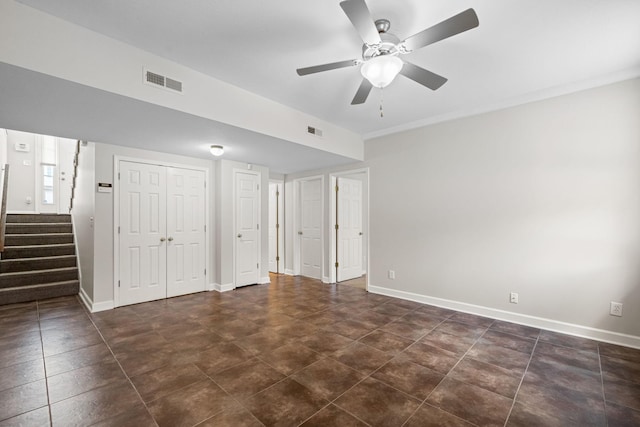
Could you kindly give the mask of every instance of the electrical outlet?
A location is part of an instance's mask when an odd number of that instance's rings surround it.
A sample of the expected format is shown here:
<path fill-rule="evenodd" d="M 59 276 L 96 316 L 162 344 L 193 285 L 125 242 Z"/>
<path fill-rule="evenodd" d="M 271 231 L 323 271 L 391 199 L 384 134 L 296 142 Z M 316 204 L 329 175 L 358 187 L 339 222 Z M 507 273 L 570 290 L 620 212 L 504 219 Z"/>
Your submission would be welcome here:
<path fill-rule="evenodd" d="M 611 301 L 610 306 L 610 315 L 615 316 L 622 317 L 623 309 L 623 304 L 618 302 L 615 302 Z"/>
<path fill-rule="evenodd" d="M 510 303 L 517 304 L 518 304 L 519 300 L 519 298 L 518 293 L 512 292 L 510 294 Z"/>
<path fill-rule="evenodd" d="M 393 270 L 388 270 L 388 278 L 391 279 L 395 279 L 395 271 Z"/>

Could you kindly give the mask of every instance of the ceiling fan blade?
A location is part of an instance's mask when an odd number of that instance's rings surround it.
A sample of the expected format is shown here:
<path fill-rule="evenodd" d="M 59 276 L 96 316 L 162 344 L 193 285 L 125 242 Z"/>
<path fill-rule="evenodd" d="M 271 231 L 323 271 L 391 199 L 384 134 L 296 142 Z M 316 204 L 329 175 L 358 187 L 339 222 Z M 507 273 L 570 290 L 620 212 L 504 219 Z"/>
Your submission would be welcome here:
<path fill-rule="evenodd" d="M 448 79 L 432 72 L 405 61 L 400 73 L 406 77 L 432 90 L 436 90 L 446 83 Z"/>
<path fill-rule="evenodd" d="M 408 51 L 413 51 L 428 45 L 447 38 L 471 29 L 477 27 L 479 24 L 478 18 L 474 10 L 470 8 L 412 36 L 403 41 L 402 44 Z"/>
<path fill-rule="evenodd" d="M 369 10 L 364 0 L 345 0 L 339 4 L 365 43 L 370 45 L 380 43 L 381 39 Z"/>
<path fill-rule="evenodd" d="M 301 76 L 335 69 L 358 65 L 359 61 L 357 60 L 348 60 L 342 61 L 303 68 L 296 69 L 298 75 Z"/>
<path fill-rule="evenodd" d="M 363 104 L 366 100 L 373 86 L 366 78 L 364 78 L 355 95 L 351 103 L 351 105 Z"/>

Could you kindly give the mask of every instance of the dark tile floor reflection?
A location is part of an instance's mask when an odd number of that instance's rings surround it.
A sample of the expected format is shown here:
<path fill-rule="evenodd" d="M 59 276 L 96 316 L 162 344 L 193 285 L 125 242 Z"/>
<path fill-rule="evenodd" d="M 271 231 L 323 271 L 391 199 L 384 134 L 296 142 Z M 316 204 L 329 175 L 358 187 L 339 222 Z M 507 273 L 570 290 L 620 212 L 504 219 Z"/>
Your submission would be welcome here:
<path fill-rule="evenodd" d="M 0 307 L 0 425 L 109 426 L 474 426 L 640 426 L 640 351 L 372 294 L 350 286 L 333 286 L 302 278 L 272 276 L 272 284 L 253 286 L 222 294 L 209 292 L 88 314 L 75 296 Z"/>

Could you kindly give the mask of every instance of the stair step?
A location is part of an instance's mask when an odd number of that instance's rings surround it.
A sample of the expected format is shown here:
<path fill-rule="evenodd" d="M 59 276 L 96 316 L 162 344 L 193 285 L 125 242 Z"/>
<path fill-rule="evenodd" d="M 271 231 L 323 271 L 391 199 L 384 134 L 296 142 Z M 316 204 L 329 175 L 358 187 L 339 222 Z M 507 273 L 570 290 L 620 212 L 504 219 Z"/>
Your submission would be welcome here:
<path fill-rule="evenodd" d="M 30 258 L 55 256 L 70 255 L 75 255 L 75 245 L 72 243 L 66 243 L 64 244 L 40 245 L 12 246 L 7 246 L 2 254 L 2 259 L 5 260 L 11 259 Z"/>
<path fill-rule="evenodd" d="M 14 246 L 37 245 L 64 244 L 62 243 L 73 243 L 73 233 L 49 233 L 47 234 L 5 234 L 5 246 Z"/>
<path fill-rule="evenodd" d="M 0 273 L 18 272 L 42 270 L 69 267 L 76 267 L 76 259 L 75 255 L 64 255 L 62 256 L 55 256 L 31 258 L 6 259 L 0 260 Z"/>
<path fill-rule="evenodd" d="M 78 278 L 78 271 L 77 267 L 67 267 L 63 268 L 59 268 L 34 271 L 20 272 L 0 273 L 0 288 L 4 288 L 17 287 L 47 283 L 66 281 L 77 280 Z"/>
<path fill-rule="evenodd" d="M 71 223 L 40 223 L 27 222 L 23 223 L 6 223 L 5 232 L 7 234 L 38 234 L 61 233 L 72 233 L 72 227 Z"/>
<path fill-rule="evenodd" d="M 10 223 L 71 223 L 71 215 L 67 214 L 7 214 L 7 224 Z"/>
<path fill-rule="evenodd" d="M 4 288 L 0 290 L 0 305 L 39 300 L 63 296 L 74 295 L 78 294 L 79 290 L 79 280 L 64 281 L 42 284 L 26 286 Z"/>

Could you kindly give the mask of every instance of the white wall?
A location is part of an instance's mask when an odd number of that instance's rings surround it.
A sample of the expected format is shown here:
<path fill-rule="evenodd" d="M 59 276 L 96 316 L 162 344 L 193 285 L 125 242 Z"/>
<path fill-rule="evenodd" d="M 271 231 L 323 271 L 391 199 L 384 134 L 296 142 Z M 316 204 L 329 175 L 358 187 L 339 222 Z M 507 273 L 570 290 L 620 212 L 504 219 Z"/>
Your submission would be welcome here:
<path fill-rule="evenodd" d="M 464 303 L 459 308 L 586 335 L 640 346 L 640 178 L 640 78 L 616 84 L 367 141 L 364 154 L 371 171 L 371 284 L 378 287 L 375 291 L 443 304 Z M 609 316 L 609 301 L 624 302 L 623 318 Z M 520 304 L 509 304 L 509 292 L 519 292 Z M 396 280 L 387 279 L 390 268 L 396 271 Z"/>
<path fill-rule="evenodd" d="M 210 220 L 207 226 L 210 250 L 207 261 L 208 267 L 207 279 L 210 283 L 215 275 L 214 268 L 215 253 L 213 252 L 215 237 L 215 218 L 212 207 L 215 198 L 213 178 L 215 174 L 215 165 L 213 161 L 193 158 L 106 144 L 95 143 L 95 181 L 94 185 L 95 199 L 95 256 L 93 294 L 93 303 L 107 307 L 114 299 L 114 217 L 113 198 L 115 193 L 96 193 L 97 182 L 110 183 L 116 185 L 114 174 L 114 156 L 135 158 L 167 163 L 204 168 L 208 169 L 209 183 L 206 189 L 210 212 Z"/>
<path fill-rule="evenodd" d="M 85 146 L 81 146 L 79 154 L 76 184 L 72 213 L 76 246 L 78 254 L 81 283 L 81 294 L 84 298 L 88 298 L 87 304 L 92 307 L 94 297 L 94 269 L 95 261 L 94 257 L 95 235 L 94 223 L 96 186 L 95 182 L 95 143 L 89 143 Z"/>
<path fill-rule="evenodd" d="M 8 135 L 8 131 L 5 129 L 0 129 L 0 169 L 1 167 L 3 171 L 4 170 L 4 166 L 7 162 Z"/>
<path fill-rule="evenodd" d="M 7 162 L 10 166 L 9 186 L 7 197 L 7 212 L 26 213 L 35 212 L 36 202 L 35 204 L 36 172 L 35 166 L 36 162 L 36 139 L 34 134 L 11 130 L 7 130 Z M 15 143 L 25 143 L 29 145 L 29 152 L 15 151 Z M 30 202 L 26 199 L 30 198 Z"/>

